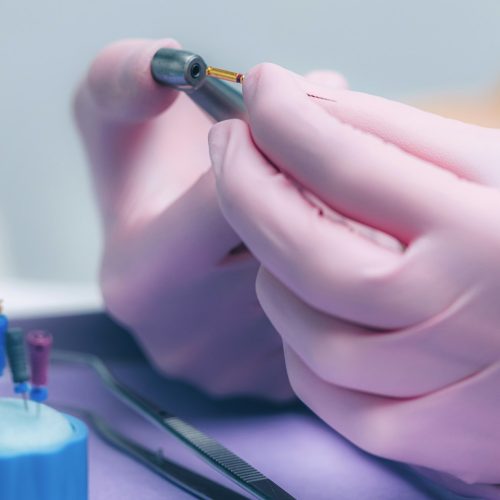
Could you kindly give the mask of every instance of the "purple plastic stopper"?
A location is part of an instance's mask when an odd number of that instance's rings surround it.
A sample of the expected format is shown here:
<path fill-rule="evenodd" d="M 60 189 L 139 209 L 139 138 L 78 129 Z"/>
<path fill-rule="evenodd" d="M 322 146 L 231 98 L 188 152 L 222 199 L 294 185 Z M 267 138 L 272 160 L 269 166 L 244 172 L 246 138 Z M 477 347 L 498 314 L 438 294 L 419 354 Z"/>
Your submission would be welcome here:
<path fill-rule="evenodd" d="M 49 359 L 50 352 L 53 341 L 52 335 L 46 331 L 40 330 L 36 330 L 28 332 L 26 339 L 28 345 L 31 369 L 31 383 L 35 386 L 47 386 Z"/>

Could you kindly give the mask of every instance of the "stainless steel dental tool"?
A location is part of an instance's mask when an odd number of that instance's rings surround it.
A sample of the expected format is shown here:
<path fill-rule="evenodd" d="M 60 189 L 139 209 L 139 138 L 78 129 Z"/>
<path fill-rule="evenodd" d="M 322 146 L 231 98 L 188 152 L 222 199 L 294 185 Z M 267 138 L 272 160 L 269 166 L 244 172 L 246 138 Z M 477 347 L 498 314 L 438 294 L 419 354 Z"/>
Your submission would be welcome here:
<path fill-rule="evenodd" d="M 187 446 L 203 460 L 256 498 L 263 500 L 293 500 L 292 496 L 266 476 L 214 439 L 205 434 L 187 422 L 165 409 L 148 400 L 114 377 L 114 376 L 102 360 L 94 355 L 87 353 L 59 350 L 53 350 L 52 355 L 52 362 L 78 363 L 86 365 L 92 368 L 112 393 L 137 412 Z"/>
<path fill-rule="evenodd" d="M 246 112 L 241 92 L 220 80 L 221 79 L 241 83 L 244 77 L 241 73 L 235 73 L 208 66 L 200 56 L 188 51 L 169 48 L 161 48 L 154 55 L 151 64 L 151 72 L 154 79 L 159 83 L 183 91 L 199 106 L 204 110 L 216 121 L 220 121 L 232 118 L 238 118 L 246 120 Z"/>
<path fill-rule="evenodd" d="M 62 410 L 86 420 L 92 427 L 107 443 L 141 463 L 167 480 L 190 493 L 193 497 L 205 500 L 217 499 L 222 500 L 244 500 L 248 498 L 210 479 L 166 458 L 162 449 L 155 451 L 148 448 L 117 431 L 114 426 L 93 412 L 76 407 L 58 404 L 57 407 Z"/>

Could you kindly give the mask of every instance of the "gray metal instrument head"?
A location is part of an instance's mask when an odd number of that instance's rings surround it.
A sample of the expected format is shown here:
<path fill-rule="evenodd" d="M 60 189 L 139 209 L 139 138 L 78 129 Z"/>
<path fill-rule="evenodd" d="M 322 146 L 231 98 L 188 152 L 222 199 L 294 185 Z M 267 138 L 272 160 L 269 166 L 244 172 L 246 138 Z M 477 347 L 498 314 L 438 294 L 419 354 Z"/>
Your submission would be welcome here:
<path fill-rule="evenodd" d="M 154 55 L 151 64 L 151 72 L 153 77 L 158 83 L 186 92 L 193 101 L 203 109 L 216 121 L 234 118 L 239 118 L 246 121 L 247 116 L 241 93 L 224 82 L 210 78 L 206 76 L 207 65 L 201 57 L 189 51 L 169 48 L 161 48 Z"/>
<path fill-rule="evenodd" d="M 207 65 L 201 57 L 193 53 L 188 51 L 169 48 L 162 48 L 157 51 L 154 56 L 151 65 L 152 74 L 155 80 L 161 84 L 176 88 L 188 92 L 193 91 L 200 87 L 205 81 Z"/>

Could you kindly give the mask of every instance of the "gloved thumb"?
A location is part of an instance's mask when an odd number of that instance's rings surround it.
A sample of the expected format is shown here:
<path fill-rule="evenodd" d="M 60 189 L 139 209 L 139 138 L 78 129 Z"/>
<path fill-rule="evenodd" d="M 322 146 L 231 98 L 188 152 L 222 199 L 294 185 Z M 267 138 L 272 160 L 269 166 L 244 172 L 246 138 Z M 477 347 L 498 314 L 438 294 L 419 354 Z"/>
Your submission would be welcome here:
<path fill-rule="evenodd" d="M 140 122 L 155 117 L 167 108 L 177 96 L 178 92 L 160 85 L 152 77 L 150 67 L 151 60 L 155 52 L 162 47 L 180 48 L 179 43 L 172 39 L 155 40 L 135 39 L 117 41 L 102 50 L 93 62 L 83 85 L 79 90 L 87 90 L 91 99 L 101 114 L 115 120 L 122 121 Z"/>

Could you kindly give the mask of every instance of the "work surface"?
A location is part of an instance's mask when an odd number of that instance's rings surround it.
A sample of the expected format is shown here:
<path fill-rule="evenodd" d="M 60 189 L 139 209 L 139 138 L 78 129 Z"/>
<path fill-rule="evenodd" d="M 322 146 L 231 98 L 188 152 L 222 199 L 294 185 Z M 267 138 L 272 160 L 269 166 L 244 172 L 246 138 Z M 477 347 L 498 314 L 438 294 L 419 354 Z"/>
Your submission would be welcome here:
<path fill-rule="evenodd" d="M 55 335 L 55 347 L 93 352 L 103 357 L 118 378 L 126 382 L 145 396 L 198 427 L 233 451 L 299 499 L 409 499 L 414 500 L 431 498 L 450 499 L 463 498 L 444 491 L 404 466 L 369 456 L 348 443 L 300 404 L 278 407 L 248 399 L 217 401 L 181 382 L 161 377 L 150 368 L 129 334 L 117 326 L 103 314 L 90 314 L 81 316 L 13 321 L 27 328 L 47 328 Z M 197 458 L 189 449 L 133 412 L 109 392 L 90 368 L 74 365 L 57 365 L 52 368 L 49 404 L 63 403 L 93 411 L 113 424 L 114 428 L 153 449 L 162 449 L 165 456 L 231 487 L 232 483 Z M 150 500 L 191 498 L 190 496 L 135 461 L 112 448 L 91 432 L 89 447 L 90 477 L 90 500 Z"/>

